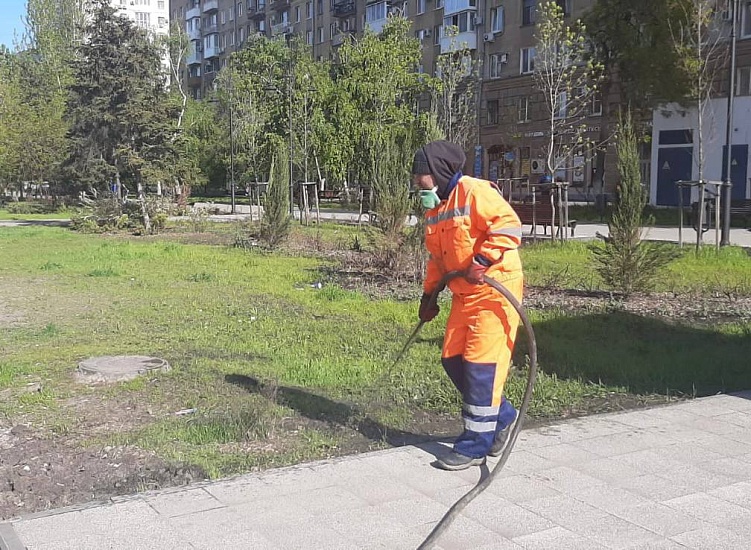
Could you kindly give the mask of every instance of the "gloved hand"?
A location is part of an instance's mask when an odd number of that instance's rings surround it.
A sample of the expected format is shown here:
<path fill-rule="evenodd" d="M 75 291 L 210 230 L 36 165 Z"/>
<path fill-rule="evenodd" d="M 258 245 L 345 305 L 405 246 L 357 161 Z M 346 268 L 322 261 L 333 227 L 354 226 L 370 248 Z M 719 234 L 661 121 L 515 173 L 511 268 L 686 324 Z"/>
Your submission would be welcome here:
<path fill-rule="evenodd" d="M 436 302 L 432 302 L 430 294 L 423 294 L 420 301 L 418 316 L 421 322 L 430 322 L 440 313 L 440 309 Z"/>
<path fill-rule="evenodd" d="M 484 284 L 483 276 L 491 265 L 491 262 L 482 256 L 476 255 L 464 274 L 464 278 L 469 282 L 473 284 Z"/>

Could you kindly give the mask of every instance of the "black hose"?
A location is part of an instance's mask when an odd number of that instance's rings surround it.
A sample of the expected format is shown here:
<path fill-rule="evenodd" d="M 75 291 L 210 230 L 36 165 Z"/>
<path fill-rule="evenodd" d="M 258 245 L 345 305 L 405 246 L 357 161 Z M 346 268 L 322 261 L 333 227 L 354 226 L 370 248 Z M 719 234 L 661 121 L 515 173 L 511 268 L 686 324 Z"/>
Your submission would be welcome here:
<path fill-rule="evenodd" d="M 530 363 L 526 389 L 515 425 L 511 432 L 508 442 L 498 462 L 492 471 L 486 478 L 482 479 L 450 508 L 419 547 L 418 550 L 429 550 L 459 514 L 469 503 L 489 486 L 504 467 L 513 448 L 524 421 L 532 396 L 537 373 L 537 349 L 534 331 L 524 309 L 519 302 L 508 289 L 490 277 L 484 276 L 485 283 L 492 287 L 506 298 L 512 305 L 518 313 L 528 335 Z M 462 275 L 462 273 L 454 271 L 445 275 L 434 295 L 434 299 L 449 280 Z"/>

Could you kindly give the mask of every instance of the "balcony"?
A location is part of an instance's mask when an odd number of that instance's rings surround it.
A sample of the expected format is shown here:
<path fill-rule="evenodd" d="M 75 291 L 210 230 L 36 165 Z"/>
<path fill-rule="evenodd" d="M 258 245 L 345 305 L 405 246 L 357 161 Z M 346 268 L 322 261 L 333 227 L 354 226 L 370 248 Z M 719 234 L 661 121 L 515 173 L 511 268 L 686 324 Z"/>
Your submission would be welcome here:
<path fill-rule="evenodd" d="M 332 38 L 331 43 L 332 41 L 332 46 L 337 47 L 342 45 L 345 41 L 348 36 L 353 37 L 355 32 L 349 31 L 340 31 Z"/>
<path fill-rule="evenodd" d="M 200 40 L 201 36 L 201 29 L 199 28 L 191 28 L 191 29 L 187 31 L 187 35 L 188 39 L 192 41 L 195 40 Z"/>
<path fill-rule="evenodd" d="M 188 20 L 196 18 L 200 18 L 201 14 L 201 10 L 199 5 L 195 7 L 190 9 L 186 11 L 185 18 L 185 20 Z"/>
<path fill-rule="evenodd" d="M 365 22 L 365 26 L 371 29 L 374 33 L 379 34 L 381 33 L 388 20 L 386 19 L 388 18 L 378 19 L 379 20 L 367 21 Z"/>
<path fill-rule="evenodd" d="M 356 5 L 354 0 L 340 0 L 334 4 L 333 11 L 333 15 L 336 17 L 348 17 L 356 14 Z"/>
<path fill-rule="evenodd" d="M 290 0 L 274 0 L 276 1 L 271 2 L 270 6 L 272 10 L 277 11 L 283 11 L 289 9 L 290 5 Z"/>
<path fill-rule="evenodd" d="M 264 2 L 259 2 L 255 4 L 249 5 L 246 12 L 247 18 L 251 20 L 262 19 L 265 17 L 266 3 Z"/>
<path fill-rule="evenodd" d="M 271 36 L 277 36 L 283 34 L 291 34 L 293 29 L 292 30 L 292 25 L 286 22 L 282 22 L 271 26 Z"/>
<path fill-rule="evenodd" d="M 217 57 L 219 57 L 221 53 L 221 49 L 217 46 L 208 46 L 210 47 L 205 47 L 204 52 L 204 59 L 209 59 Z"/>
<path fill-rule="evenodd" d="M 200 76 L 189 76 L 187 80 L 187 84 L 189 88 L 200 88 L 203 82 L 203 78 Z"/>
<path fill-rule="evenodd" d="M 441 53 L 446 53 L 451 51 L 457 47 L 465 47 L 471 50 L 477 49 L 477 34 L 474 30 L 469 32 L 458 33 L 455 37 L 440 37 L 440 43 Z"/>
<path fill-rule="evenodd" d="M 462 12 L 467 11 L 477 11 L 477 0 L 445 0 L 444 9 L 444 16 Z"/>
<path fill-rule="evenodd" d="M 207 25 L 202 28 L 202 32 L 204 36 L 208 35 L 209 34 L 213 34 L 218 32 L 218 25 L 214 24 L 212 25 Z"/>
<path fill-rule="evenodd" d="M 202 62 L 202 57 L 200 52 L 191 51 L 186 58 L 186 63 L 188 66 L 193 65 L 200 65 Z"/>
<path fill-rule="evenodd" d="M 217 11 L 219 6 L 218 5 L 218 0 L 204 0 L 202 9 L 204 13 L 208 13 L 210 12 Z"/>

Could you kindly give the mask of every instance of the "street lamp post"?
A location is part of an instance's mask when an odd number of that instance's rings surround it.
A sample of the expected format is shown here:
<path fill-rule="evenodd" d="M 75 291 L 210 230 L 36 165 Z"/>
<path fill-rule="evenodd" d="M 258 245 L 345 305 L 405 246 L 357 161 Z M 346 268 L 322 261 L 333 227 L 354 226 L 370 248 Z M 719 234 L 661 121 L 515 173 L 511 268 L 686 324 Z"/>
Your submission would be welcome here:
<path fill-rule="evenodd" d="M 730 206 L 732 194 L 732 183 L 731 179 L 732 157 L 733 111 L 735 88 L 737 24 L 739 16 L 739 0 L 731 0 L 730 67 L 729 66 L 728 87 L 726 138 L 726 147 L 724 193 L 724 206 L 723 219 L 720 245 L 725 246 L 730 245 Z"/>

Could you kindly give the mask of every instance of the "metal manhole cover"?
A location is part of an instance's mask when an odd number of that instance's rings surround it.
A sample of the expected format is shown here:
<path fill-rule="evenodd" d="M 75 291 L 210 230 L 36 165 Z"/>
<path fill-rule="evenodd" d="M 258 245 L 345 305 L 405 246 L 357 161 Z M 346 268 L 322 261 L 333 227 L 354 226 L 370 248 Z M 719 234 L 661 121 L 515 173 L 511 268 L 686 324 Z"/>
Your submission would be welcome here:
<path fill-rule="evenodd" d="M 170 367 L 167 361 L 161 358 L 145 356 L 104 356 L 90 358 L 80 362 L 78 366 L 78 373 L 86 380 L 121 381 L 133 379 L 141 375 L 156 371 L 169 371 Z"/>

